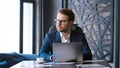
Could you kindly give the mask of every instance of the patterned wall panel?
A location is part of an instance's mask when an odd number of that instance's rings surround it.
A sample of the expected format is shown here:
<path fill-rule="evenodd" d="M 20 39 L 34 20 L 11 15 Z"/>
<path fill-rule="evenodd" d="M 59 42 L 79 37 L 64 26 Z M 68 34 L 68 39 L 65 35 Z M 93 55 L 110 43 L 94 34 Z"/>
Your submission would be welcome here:
<path fill-rule="evenodd" d="M 112 0 L 68 0 L 68 8 L 71 8 L 74 12 L 76 16 L 75 23 L 82 28 L 85 34 L 90 47 L 92 51 L 93 57 L 95 59 L 105 59 L 109 61 L 113 60 L 112 59 L 112 43 L 113 45 L 112 38 L 113 40 L 112 34 L 113 26 L 112 28 L 113 20 L 113 4 Z"/>

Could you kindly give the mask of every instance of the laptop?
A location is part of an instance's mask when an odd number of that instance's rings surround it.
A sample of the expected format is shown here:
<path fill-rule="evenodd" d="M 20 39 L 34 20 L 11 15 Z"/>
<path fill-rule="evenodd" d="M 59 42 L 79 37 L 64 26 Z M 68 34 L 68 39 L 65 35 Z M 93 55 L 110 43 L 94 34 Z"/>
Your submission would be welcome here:
<path fill-rule="evenodd" d="M 53 58 L 54 56 L 53 60 L 54 58 L 53 62 L 82 62 L 83 60 L 82 46 L 82 43 L 80 42 L 77 42 L 73 43 L 53 43 Z"/>

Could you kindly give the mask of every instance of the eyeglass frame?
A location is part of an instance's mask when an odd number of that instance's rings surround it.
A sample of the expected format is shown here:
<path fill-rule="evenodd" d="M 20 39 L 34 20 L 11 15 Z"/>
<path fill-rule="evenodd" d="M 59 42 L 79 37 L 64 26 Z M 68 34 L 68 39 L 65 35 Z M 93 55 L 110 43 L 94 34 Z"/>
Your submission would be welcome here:
<path fill-rule="evenodd" d="M 56 24 L 58 23 L 62 24 L 66 24 L 67 21 L 70 21 L 68 20 L 62 20 L 56 19 L 54 20 Z"/>

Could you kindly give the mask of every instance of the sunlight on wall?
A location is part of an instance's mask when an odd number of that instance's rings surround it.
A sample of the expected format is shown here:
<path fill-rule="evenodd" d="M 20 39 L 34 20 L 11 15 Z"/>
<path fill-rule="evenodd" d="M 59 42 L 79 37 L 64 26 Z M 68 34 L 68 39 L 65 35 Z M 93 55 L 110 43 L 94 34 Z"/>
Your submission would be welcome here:
<path fill-rule="evenodd" d="M 19 52 L 19 20 L 20 14 L 19 16 L 20 12 L 20 2 L 19 1 L 21 0 L 1 0 L 0 5 L 0 52 L 3 52 L 1 53 L 6 52 L 8 53 L 9 52 Z"/>

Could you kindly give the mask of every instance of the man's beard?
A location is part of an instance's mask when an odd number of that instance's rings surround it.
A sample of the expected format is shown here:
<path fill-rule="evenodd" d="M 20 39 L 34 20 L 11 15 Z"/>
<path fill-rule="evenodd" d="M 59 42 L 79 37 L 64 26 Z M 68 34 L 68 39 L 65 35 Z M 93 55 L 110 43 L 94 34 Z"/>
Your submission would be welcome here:
<path fill-rule="evenodd" d="M 61 30 L 57 29 L 59 32 L 64 32 L 68 31 L 68 28 L 64 29 Z"/>

